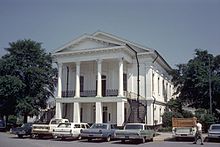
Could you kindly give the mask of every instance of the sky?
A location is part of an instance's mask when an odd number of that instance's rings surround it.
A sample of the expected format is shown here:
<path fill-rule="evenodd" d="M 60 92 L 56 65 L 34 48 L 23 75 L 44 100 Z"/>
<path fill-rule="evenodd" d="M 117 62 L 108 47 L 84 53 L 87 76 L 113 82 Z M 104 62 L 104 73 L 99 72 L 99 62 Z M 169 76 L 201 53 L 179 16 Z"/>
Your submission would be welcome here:
<path fill-rule="evenodd" d="M 168 63 L 171 67 L 175 68 L 177 64 L 187 63 L 190 59 L 194 57 L 195 49 L 201 49 L 206 50 L 215 56 L 220 54 L 220 0 L 0 0 L 0 56 L 5 54 L 5 48 L 9 47 L 9 42 L 14 42 L 21 39 L 30 39 L 42 43 L 42 47 L 45 48 L 46 52 L 51 52 L 68 42 L 86 33 L 91 34 L 99 30 L 139 44 L 143 46 L 149 47 L 157 50 L 160 54 Z"/>

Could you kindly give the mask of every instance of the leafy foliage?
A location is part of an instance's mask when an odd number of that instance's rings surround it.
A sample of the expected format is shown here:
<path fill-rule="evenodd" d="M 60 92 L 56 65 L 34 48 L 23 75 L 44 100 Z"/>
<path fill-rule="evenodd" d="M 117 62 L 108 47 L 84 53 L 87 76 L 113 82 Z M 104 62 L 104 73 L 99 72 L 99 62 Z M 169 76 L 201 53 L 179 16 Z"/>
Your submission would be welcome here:
<path fill-rule="evenodd" d="M 16 106 L 16 99 L 19 95 L 22 90 L 22 89 L 24 86 L 21 80 L 14 76 L 7 75 L 5 76 L 0 76 L 0 109 L 1 115 L 6 116 L 11 115 L 9 114 L 14 114 L 14 113 Z"/>
<path fill-rule="evenodd" d="M 54 87 L 54 83 L 53 79 L 56 73 L 55 69 L 52 68 L 52 59 L 50 54 L 45 53 L 44 49 L 42 49 L 41 45 L 42 44 L 31 40 L 17 40 L 19 41 L 9 43 L 10 47 L 5 50 L 9 52 L 2 57 L 0 64 L 0 76 L 4 77 L 11 76 L 17 79 L 13 81 L 19 81 L 21 86 L 15 91 L 16 89 L 11 88 L 8 92 L 10 95 L 10 91 L 17 92 L 13 100 L 16 101 L 15 109 L 18 114 L 25 116 L 25 122 L 27 116 L 37 115 L 40 109 L 46 108 L 47 101 L 49 97 L 53 95 Z M 9 99 L 4 95 L 8 93 L 7 92 L 3 95 L 4 99 Z M 5 88 L 6 87 L 0 87 L 1 89 L 0 91 Z"/>
<path fill-rule="evenodd" d="M 209 53 L 205 50 L 202 50 L 196 49 L 195 52 L 195 56 L 193 59 L 189 60 L 187 64 L 181 64 L 177 65 L 177 70 L 176 68 L 173 72 L 173 81 L 174 85 L 177 89 L 176 94 L 178 94 L 178 98 L 181 100 L 182 104 L 196 108 L 202 108 L 209 109 L 210 105 L 209 88 L 209 76 L 210 74 L 210 78 L 212 91 L 211 96 L 212 94 L 212 102 L 213 110 L 215 110 L 215 108 L 220 108 L 220 98 L 219 100 L 220 94 L 220 57 L 219 55 L 215 57 L 211 54 L 207 54 Z"/>
<path fill-rule="evenodd" d="M 166 113 L 165 111 L 162 117 L 163 123 L 163 127 L 171 127 L 172 125 L 172 117 L 182 118 L 183 117 L 181 113 L 177 112 L 170 111 L 166 111 Z"/>
<path fill-rule="evenodd" d="M 173 112 L 177 112 L 181 113 L 182 112 L 182 108 L 181 101 L 178 99 L 172 99 L 174 98 L 171 99 L 167 102 L 166 107 L 167 108 Z"/>
<path fill-rule="evenodd" d="M 163 123 L 163 127 L 171 127 L 172 125 L 172 117 L 183 118 L 188 118 L 193 117 L 193 116 L 192 112 L 185 110 L 183 110 L 181 102 L 179 99 L 171 99 L 167 102 L 166 106 L 166 110 L 163 115 L 162 117 Z"/>
<path fill-rule="evenodd" d="M 203 124 L 203 128 L 206 132 L 207 131 L 211 123 L 212 124 L 216 122 L 216 118 L 213 114 L 207 113 L 209 112 L 205 109 L 201 109 L 201 108 L 197 110 L 196 109 L 195 115 L 198 120 Z"/>

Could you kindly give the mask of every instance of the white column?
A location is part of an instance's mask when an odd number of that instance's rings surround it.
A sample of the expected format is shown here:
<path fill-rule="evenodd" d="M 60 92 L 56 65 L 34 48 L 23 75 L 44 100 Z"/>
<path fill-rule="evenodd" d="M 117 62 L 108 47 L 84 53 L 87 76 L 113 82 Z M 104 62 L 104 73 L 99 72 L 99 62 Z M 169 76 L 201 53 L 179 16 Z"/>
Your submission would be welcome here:
<path fill-rule="evenodd" d="M 98 60 L 97 63 L 97 68 L 98 66 L 97 71 L 97 96 L 95 97 L 102 97 L 102 73 L 101 75 L 102 71 L 102 60 Z"/>
<path fill-rule="evenodd" d="M 147 103 L 147 125 L 153 125 L 154 119 L 153 121 L 153 117 L 154 113 L 153 115 L 154 111 L 153 104 L 153 100 L 148 100 Z"/>
<path fill-rule="evenodd" d="M 123 59 L 124 58 L 120 59 L 119 64 L 119 84 L 118 97 L 123 97 L 124 96 L 123 91 Z"/>
<path fill-rule="evenodd" d="M 57 92 L 57 97 L 60 98 L 62 97 L 62 79 L 61 81 L 62 77 L 62 63 L 58 63 L 58 81 L 57 90 L 58 94 Z"/>
<path fill-rule="evenodd" d="M 57 98 L 61 98 L 62 96 L 62 79 L 61 81 L 62 77 L 62 63 L 58 63 L 58 79 L 57 94 Z M 58 118 L 62 118 L 62 104 L 58 102 L 56 102 L 56 112 L 55 117 Z"/>
<path fill-rule="evenodd" d="M 102 123 L 102 103 L 100 102 L 96 102 L 96 123 Z"/>
<path fill-rule="evenodd" d="M 171 98 L 170 87 L 170 83 L 169 82 L 171 81 L 168 81 L 167 88 L 167 95 L 169 100 Z"/>
<path fill-rule="evenodd" d="M 79 102 L 74 102 L 74 111 L 73 122 L 76 123 L 80 123 L 80 106 Z"/>
<path fill-rule="evenodd" d="M 158 89 L 159 91 L 158 86 L 158 73 L 157 72 L 159 71 L 155 71 L 154 74 L 154 96 L 157 97 L 158 97 L 158 91 L 159 93 Z"/>
<path fill-rule="evenodd" d="M 122 126 L 124 122 L 124 101 L 120 102 L 117 102 L 117 126 Z"/>
<path fill-rule="evenodd" d="M 75 98 L 80 97 L 80 62 L 77 62 L 76 65 L 76 80 L 75 93 Z"/>
<path fill-rule="evenodd" d="M 163 81 L 164 75 L 162 73 L 160 76 L 160 80 L 159 85 L 160 83 L 159 87 L 160 85 L 160 95 L 162 101 L 164 97 L 163 92 Z"/>
<path fill-rule="evenodd" d="M 153 79 L 151 78 L 153 78 L 152 74 L 153 74 L 152 70 L 152 66 L 146 65 L 145 69 L 146 67 L 146 82 L 145 80 L 146 84 L 145 82 L 146 88 L 145 86 L 146 90 L 146 94 L 145 95 L 147 99 L 151 99 L 152 97 L 153 89 L 152 85 L 153 87 L 152 81 L 153 83 Z"/>

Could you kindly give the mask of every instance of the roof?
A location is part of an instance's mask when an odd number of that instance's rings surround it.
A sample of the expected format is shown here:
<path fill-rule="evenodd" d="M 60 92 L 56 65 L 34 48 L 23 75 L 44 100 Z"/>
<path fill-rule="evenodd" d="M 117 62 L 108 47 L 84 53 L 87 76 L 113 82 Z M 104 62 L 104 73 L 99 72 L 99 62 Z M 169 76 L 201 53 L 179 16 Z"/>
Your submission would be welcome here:
<path fill-rule="evenodd" d="M 136 51 L 138 55 L 148 53 L 150 53 L 153 59 L 153 63 L 154 62 L 157 60 L 158 63 L 164 66 L 165 66 L 167 71 L 171 71 L 172 69 L 168 63 L 164 59 L 155 49 L 143 46 L 138 44 L 116 36 L 102 31 L 98 31 L 92 34 L 84 34 L 81 36 L 67 43 L 61 47 L 53 51 L 53 54 L 58 54 L 65 50 L 66 49 L 73 47 L 81 42 L 86 39 L 89 39 L 98 41 L 114 45 L 114 46 L 123 47 L 129 47 L 126 45 L 129 45 L 132 49 L 132 50 Z M 68 53 L 67 51 L 66 53 Z"/>

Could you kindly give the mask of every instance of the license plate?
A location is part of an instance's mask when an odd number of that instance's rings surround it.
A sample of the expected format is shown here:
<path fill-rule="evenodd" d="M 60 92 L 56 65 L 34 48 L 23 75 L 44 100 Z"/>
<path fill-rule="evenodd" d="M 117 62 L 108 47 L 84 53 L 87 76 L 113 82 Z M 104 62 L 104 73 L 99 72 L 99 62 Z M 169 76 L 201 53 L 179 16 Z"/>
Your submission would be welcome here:
<path fill-rule="evenodd" d="M 187 136 L 187 134 L 181 134 L 181 136 Z"/>
<path fill-rule="evenodd" d="M 126 139 L 129 139 L 129 136 L 125 136 Z"/>

